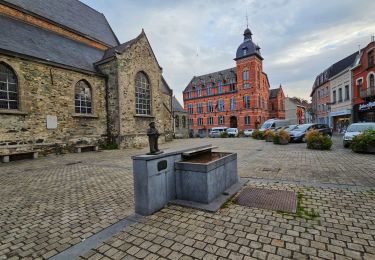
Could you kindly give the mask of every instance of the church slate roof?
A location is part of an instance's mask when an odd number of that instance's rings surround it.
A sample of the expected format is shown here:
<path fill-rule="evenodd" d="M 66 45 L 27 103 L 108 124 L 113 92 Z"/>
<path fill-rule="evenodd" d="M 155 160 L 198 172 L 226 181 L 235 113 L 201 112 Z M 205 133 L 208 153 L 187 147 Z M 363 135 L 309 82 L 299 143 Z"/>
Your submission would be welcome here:
<path fill-rule="evenodd" d="M 172 95 L 173 92 L 172 89 L 171 89 L 166 81 L 162 75 L 161 80 L 161 88 L 163 93 L 168 95 Z"/>
<path fill-rule="evenodd" d="M 223 79 L 227 81 L 232 78 L 236 78 L 236 67 L 232 67 L 234 68 L 231 68 L 215 72 L 199 76 L 194 76 L 188 85 L 183 92 L 192 90 L 193 87 L 198 86 L 203 86 L 205 87 L 207 83 L 211 82 L 215 84 L 219 83 L 217 82 Z"/>
<path fill-rule="evenodd" d="M 105 60 L 115 56 L 115 53 L 123 53 L 126 49 L 130 48 L 130 46 L 138 40 L 139 36 L 138 37 L 130 40 L 117 46 L 110 48 L 106 50 L 105 51 L 103 56 L 101 60 Z"/>
<path fill-rule="evenodd" d="M 86 71 L 95 72 L 94 63 L 95 61 L 100 60 L 104 52 L 100 50 L 59 35 L 49 31 L 0 15 L 0 25 L 1 29 L 0 46 L 0 51 L 20 54 L 50 62 L 56 63 Z"/>
<path fill-rule="evenodd" d="M 277 96 L 280 90 L 280 88 L 275 88 L 277 89 L 270 89 L 269 99 L 277 98 Z"/>
<path fill-rule="evenodd" d="M 172 111 L 175 112 L 185 112 L 184 108 L 182 106 L 176 98 L 174 95 L 172 98 Z"/>
<path fill-rule="evenodd" d="M 111 46 L 115 46 L 119 44 L 119 42 L 104 15 L 81 2 L 77 0 L 1 0 L 0 3 L 10 4 L 15 7 L 24 11 L 35 14 L 42 17 L 78 32 L 84 35 L 97 40 Z"/>

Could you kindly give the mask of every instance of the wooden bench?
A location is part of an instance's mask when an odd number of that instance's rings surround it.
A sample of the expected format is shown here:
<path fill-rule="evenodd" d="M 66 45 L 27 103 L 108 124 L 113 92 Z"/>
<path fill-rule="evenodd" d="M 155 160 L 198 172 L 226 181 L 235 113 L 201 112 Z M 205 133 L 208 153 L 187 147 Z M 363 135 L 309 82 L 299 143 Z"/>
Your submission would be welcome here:
<path fill-rule="evenodd" d="M 13 152 L 5 154 L 1 154 L 0 156 L 0 160 L 4 163 L 10 162 L 11 157 L 22 156 L 28 156 L 28 154 L 31 159 L 37 159 L 38 157 L 38 151 L 25 151 L 21 152 Z"/>
<path fill-rule="evenodd" d="M 96 145 L 76 145 L 75 148 L 75 152 L 77 153 L 81 153 L 82 151 L 83 150 L 98 151 L 98 146 Z"/>

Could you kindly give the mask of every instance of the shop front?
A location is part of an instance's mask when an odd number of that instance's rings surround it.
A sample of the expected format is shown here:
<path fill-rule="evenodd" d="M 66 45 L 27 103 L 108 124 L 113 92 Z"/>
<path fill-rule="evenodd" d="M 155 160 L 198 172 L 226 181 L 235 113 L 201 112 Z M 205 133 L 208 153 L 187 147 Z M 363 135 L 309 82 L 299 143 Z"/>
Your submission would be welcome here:
<path fill-rule="evenodd" d="M 348 127 L 351 122 L 351 110 L 349 109 L 345 109 L 343 110 L 330 112 L 330 121 L 332 124 L 333 131 L 337 133 L 342 133 Z"/>
<path fill-rule="evenodd" d="M 368 101 L 370 102 L 366 102 L 359 104 L 355 105 L 353 109 L 354 113 L 354 122 L 375 122 L 375 101 Z"/>

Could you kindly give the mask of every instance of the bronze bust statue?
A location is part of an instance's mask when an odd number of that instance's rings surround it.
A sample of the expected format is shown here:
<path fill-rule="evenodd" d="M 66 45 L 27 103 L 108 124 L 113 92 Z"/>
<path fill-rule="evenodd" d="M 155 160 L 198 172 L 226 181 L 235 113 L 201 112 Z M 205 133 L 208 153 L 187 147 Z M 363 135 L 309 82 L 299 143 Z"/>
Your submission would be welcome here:
<path fill-rule="evenodd" d="M 155 122 L 151 122 L 149 125 L 150 127 L 147 131 L 148 141 L 149 139 L 150 152 L 147 154 L 158 154 L 163 152 L 158 149 L 158 139 L 160 135 L 158 131 L 155 126 Z"/>

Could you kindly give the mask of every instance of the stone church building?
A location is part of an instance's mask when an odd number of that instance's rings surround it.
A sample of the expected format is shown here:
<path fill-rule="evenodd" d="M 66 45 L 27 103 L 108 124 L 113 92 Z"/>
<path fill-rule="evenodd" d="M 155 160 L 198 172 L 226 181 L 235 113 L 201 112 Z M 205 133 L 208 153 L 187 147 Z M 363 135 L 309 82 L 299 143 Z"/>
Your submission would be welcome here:
<path fill-rule="evenodd" d="M 0 9 L 0 153 L 18 150 L 41 149 L 54 146 L 56 143 L 68 148 L 80 143 L 89 144 L 116 143 L 122 148 L 143 146 L 147 144 L 146 130 L 150 121 L 155 121 L 161 135 L 161 142 L 172 136 L 172 92 L 162 75 L 162 68 L 156 58 L 144 30 L 136 38 L 121 44 L 112 30 L 104 15 L 77 0 L 0 0 Z"/>

